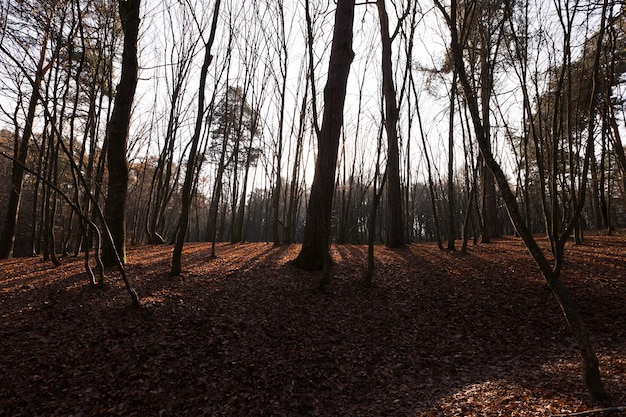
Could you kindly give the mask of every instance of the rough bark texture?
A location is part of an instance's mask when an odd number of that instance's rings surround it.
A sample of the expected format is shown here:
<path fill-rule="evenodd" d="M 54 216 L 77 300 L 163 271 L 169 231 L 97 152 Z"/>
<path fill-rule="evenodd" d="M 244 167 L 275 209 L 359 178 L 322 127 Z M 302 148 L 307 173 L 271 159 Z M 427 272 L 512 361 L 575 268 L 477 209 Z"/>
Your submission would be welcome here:
<path fill-rule="evenodd" d="M 103 250 L 103 262 L 108 266 L 116 265 L 115 252 L 124 263 L 126 256 L 126 220 L 125 222 L 128 176 L 128 163 L 126 154 L 131 112 L 136 89 L 138 72 L 137 45 L 140 19 L 139 14 L 141 0 L 119 0 L 119 11 L 124 37 L 121 77 L 117 89 L 112 114 L 107 127 L 108 144 L 107 151 L 107 165 L 109 177 L 107 195 L 105 205 L 105 218 L 112 234 L 115 248 L 106 241 Z"/>
<path fill-rule="evenodd" d="M 488 147 L 488 151 L 491 152 L 491 143 L 489 139 L 491 131 L 490 112 L 490 102 L 493 92 L 493 76 L 492 59 L 490 59 L 491 49 L 491 45 L 484 35 L 487 31 L 481 18 L 479 21 L 481 35 L 480 60 L 480 75 L 481 81 L 480 90 L 481 112 L 484 136 L 486 140 L 484 144 Z M 497 197 L 494 176 L 488 166 L 484 166 L 481 172 L 482 189 L 481 207 L 482 223 L 483 227 L 481 241 L 484 243 L 489 243 L 492 237 L 498 236 Z"/>
<path fill-rule="evenodd" d="M 339 140 L 343 122 L 343 112 L 349 71 L 354 55 L 352 48 L 354 12 L 354 0 L 338 0 L 337 5 L 327 82 L 324 92 L 324 108 L 322 125 L 318 145 L 318 153 L 307 214 L 302 249 L 295 261 L 296 265 L 304 269 L 313 270 L 320 270 L 323 266 L 324 258 L 328 251 L 334 182 L 338 154 Z"/>

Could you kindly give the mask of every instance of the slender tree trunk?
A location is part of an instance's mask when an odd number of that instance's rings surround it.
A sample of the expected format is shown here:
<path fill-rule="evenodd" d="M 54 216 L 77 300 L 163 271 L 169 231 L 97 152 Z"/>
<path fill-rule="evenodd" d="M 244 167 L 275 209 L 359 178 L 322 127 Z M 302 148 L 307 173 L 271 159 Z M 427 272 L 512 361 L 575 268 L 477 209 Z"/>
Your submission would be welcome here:
<path fill-rule="evenodd" d="M 439 249 L 443 249 L 443 246 L 441 238 L 440 227 L 437 209 L 436 199 L 432 174 L 432 170 L 430 158 L 428 151 L 421 115 L 420 106 L 417 96 L 417 91 L 413 82 L 412 87 L 416 102 L 415 104 L 416 112 L 418 119 L 418 125 L 420 129 L 421 140 L 427 165 L 428 186 L 431 208 L 433 216 L 435 237 Z"/>
<path fill-rule="evenodd" d="M 244 170 L 244 178 L 243 176 L 241 195 L 239 205 L 233 226 L 233 237 L 232 242 L 234 243 L 244 241 L 244 226 L 245 212 L 247 188 L 250 169 L 251 167 L 253 147 L 256 125 L 256 120 L 251 123 L 254 128 L 250 128 L 250 138 L 246 153 L 246 162 Z"/>
<path fill-rule="evenodd" d="M 594 154 L 591 159 L 590 168 L 591 173 L 590 184 L 590 197 L 592 209 L 593 221 L 593 229 L 599 229 L 602 227 L 603 223 L 601 208 L 599 185 L 598 170 L 597 162 Z"/>
<path fill-rule="evenodd" d="M 188 227 L 192 195 L 192 188 L 199 170 L 198 149 L 201 137 L 205 108 L 205 93 L 208 70 L 213 58 L 211 50 L 214 41 L 218 18 L 220 4 L 220 0 L 217 0 L 214 6 L 212 24 L 209 38 L 205 46 L 205 53 L 203 63 L 200 74 L 200 82 L 198 94 L 198 105 L 192 143 L 188 158 L 182 191 L 181 204 L 181 213 L 176 230 L 170 275 L 177 276 L 182 272 L 182 252 Z"/>
<path fill-rule="evenodd" d="M 487 166 L 483 166 L 481 170 L 481 188 L 482 192 L 481 199 L 482 232 L 481 243 L 489 243 L 492 237 L 497 236 L 498 232 L 497 206 L 496 202 L 497 200 L 494 176 Z M 484 134 L 488 137 L 491 131 L 490 120 L 490 101 L 492 92 L 491 83 L 491 70 L 488 56 L 489 50 L 484 44 L 480 50 L 481 74 L 481 108 L 483 128 Z M 488 140 L 486 144 L 491 152 L 491 144 Z"/>
<path fill-rule="evenodd" d="M 451 43 L 450 47 L 454 64 L 457 70 L 460 82 L 466 97 L 472 119 L 477 140 L 486 165 L 494 176 L 512 222 L 542 274 L 562 310 L 569 328 L 578 344 L 581 354 L 584 379 L 594 402 L 608 402 L 608 396 L 604 388 L 600 375 L 597 357 L 588 334 L 582 320 L 577 306 L 566 290 L 560 278 L 565 241 L 570 236 L 573 225 L 578 221 L 584 202 L 584 192 L 579 200 L 577 208 L 574 212 L 572 218 L 560 239 L 553 235 L 556 244 L 553 248 L 555 263 L 554 268 L 535 240 L 525 223 L 514 194 L 509 185 L 506 175 L 492 154 L 488 135 L 482 123 L 478 102 L 473 94 L 463 58 L 463 47 L 460 43 L 457 25 L 457 1 L 453 0 L 449 14 L 439 0 L 435 0 L 435 4 L 446 20 L 451 36 Z M 581 191 L 586 185 L 585 177 L 588 173 L 588 168 L 593 138 L 593 120 L 589 127 L 590 137 L 587 144 Z M 601 41 L 604 25 L 607 4 L 606 0 L 604 4 L 599 42 Z M 597 80 L 598 69 L 599 65 L 597 61 L 594 70 L 594 80 Z M 594 108 L 593 99 L 589 109 Z"/>
<path fill-rule="evenodd" d="M 611 138 L 615 155 L 621 174 L 621 184 L 624 206 L 626 206 L 626 153 L 622 144 L 620 131 L 614 112 L 613 107 L 609 105 L 609 110 L 608 115 L 612 133 Z"/>
<path fill-rule="evenodd" d="M 276 155 L 276 181 L 274 191 L 272 229 L 274 245 L 277 246 L 281 244 L 280 203 L 282 188 L 282 167 L 285 115 L 285 104 L 287 87 L 288 65 L 288 50 L 285 29 L 285 20 L 283 7 L 279 6 L 277 11 L 278 15 L 279 37 L 280 46 L 279 50 L 281 79 L 279 116 L 278 139 L 278 147 Z"/>
<path fill-rule="evenodd" d="M 227 120 L 224 119 L 222 128 L 223 132 L 222 144 L 215 181 L 212 194 L 211 202 L 209 206 L 209 211 L 207 229 L 207 241 L 212 243 L 211 257 L 215 257 L 215 245 L 217 237 L 217 226 L 220 202 L 222 195 L 223 182 L 222 182 L 226 166 L 226 160 L 227 146 L 229 139 L 230 128 Z M 228 93 L 227 95 L 225 108 L 228 108 Z"/>
<path fill-rule="evenodd" d="M 308 82 L 309 78 L 307 77 L 305 88 L 305 92 L 303 96 L 299 117 L 299 125 L 296 140 L 296 146 L 291 178 L 289 198 L 289 206 L 287 214 L 286 243 L 292 243 L 296 238 L 297 222 L 298 206 L 300 203 L 300 188 L 298 187 L 300 166 L 301 164 L 303 143 L 304 129 L 308 96 Z"/>
<path fill-rule="evenodd" d="M 26 162 L 31 138 L 33 134 L 33 127 L 37 106 L 40 99 L 40 87 L 44 77 L 45 73 L 49 67 L 45 67 L 48 44 L 47 46 L 50 28 L 50 19 L 43 39 L 29 103 L 23 132 L 20 141 L 15 143 L 14 156 L 20 163 L 13 163 L 11 175 L 11 183 L 4 225 L 0 239 L 0 259 L 8 258 L 11 254 L 13 248 L 18 217 L 22 194 L 24 176 L 25 172 L 23 166 Z M 2 52 L 8 53 L 3 47 Z"/>
<path fill-rule="evenodd" d="M 340 134 L 343 124 L 343 114 L 349 71 L 354 55 L 352 48 L 354 12 L 355 0 L 338 0 L 337 5 L 327 82 L 324 92 L 324 105 L 323 119 L 318 144 L 318 156 L 316 161 L 314 179 L 312 184 L 302 249 L 295 261 L 296 265 L 304 269 L 313 270 L 320 270 L 324 265 L 325 259 L 329 259 L 329 249 L 332 203 Z"/>
<path fill-rule="evenodd" d="M 367 245 L 368 243 L 367 262 L 367 270 L 364 279 L 364 284 L 367 288 L 371 286 L 375 267 L 374 250 L 374 246 L 376 238 L 376 224 L 379 205 L 387 177 L 387 173 L 384 174 L 380 184 L 380 191 L 378 191 L 377 183 L 380 172 L 380 156 L 382 144 L 382 128 L 381 130 L 377 145 L 377 155 L 373 185 L 373 196 L 367 224 L 368 230 Z"/>
<path fill-rule="evenodd" d="M 449 225 L 448 230 L 448 238 L 447 249 L 451 251 L 456 250 L 455 245 L 456 234 L 455 219 L 455 215 L 454 174 L 454 118 L 455 110 L 456 90 L 457 78 L 456 71 L 454 71 L 450 92 L 449 120 L 448 143 L 448 182 L 447 186 L 448 196 L 448 221 Z"/>
<path fill-rule="evenodd" d="M 103 251 L 103 261 L 106 266 L 115 266 L 117 260 L 113 253 L 115 250 L 123 264 L 126 260 L 126 208 L 128 177 L 127 144 L 132 106 L 136 90 L 138 73 L 137 46 L 140 18 L 140 6 L 141 0 L 119 0 L 119 13 L 124 34 L 121 77 L 118 85 L 112 114 L 107 127 L 108 146 L 107 151 L 107 165 L 109 178 L 105 208 L 105 217 L 113 237 L 113 246 L 106 239 Z"/>
<path fill-rule="evenodd" d="M 385 5 L 385 0 L 377 0 L 382 46 L 382 59 L 383 93 L 385 100 L 385 125 L 388 144 L 387 173 L 388 177 L 387 192 L 388 205 L 387 210 L 387 239 L 386 243 L 388 247 L 400 247 L 404 245 L 404 229 L 401 186 L 398 138 L 397 127 L 399 116 L 399 112 L 396 97 L 396 92 L 393 79 L 392 56 L 392 40 L 390 36 L 389 21 Z"/>

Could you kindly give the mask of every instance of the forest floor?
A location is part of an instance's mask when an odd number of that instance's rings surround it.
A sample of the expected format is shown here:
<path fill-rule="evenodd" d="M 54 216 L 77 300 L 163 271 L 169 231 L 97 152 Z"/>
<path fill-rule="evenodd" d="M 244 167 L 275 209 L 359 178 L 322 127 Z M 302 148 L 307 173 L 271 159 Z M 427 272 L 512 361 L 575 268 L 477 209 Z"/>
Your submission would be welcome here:
<path fill-rule="evenodd" d="M 439 250 L 434 244 L 414 244 L 399 250 L 376 247 L 377 268 L 371 289 L 360 284 L 366 268 L 366 246 L 333 245 L 331 283 L 323 293 L 316 290 L 320 274 L 298 270 L 290 262 L 297 254 L 300 246 L 256 243 L 217 245 L 217 258 L 210 260 L 208 244 L 187 244 L 183 256 L 184 273 L 179 277 L 169 276 L 170 245 L 130 248 L 127 272 L 142 301 L 142 308 L 133 308 L 116 270 L 107 270 L 107 284 L 101 289 L 90 287 L 80 259 L 67 257 L 60 268 L 36 258 L 0 261 L 0 416 L 309 416 L 547 416 L 591 409 L 581 376 L 579 356 L 559 308 L 519 239 L 505 238 L 490 244 L 470 246 L 467 254 Z M 624 231 L 618 236 L 588 236 L 584 245 L 568 246 L 563 281 L 579 303 L 599 357 L 604 383 L 616 406 L 626 405 L 626 237 Z"/>

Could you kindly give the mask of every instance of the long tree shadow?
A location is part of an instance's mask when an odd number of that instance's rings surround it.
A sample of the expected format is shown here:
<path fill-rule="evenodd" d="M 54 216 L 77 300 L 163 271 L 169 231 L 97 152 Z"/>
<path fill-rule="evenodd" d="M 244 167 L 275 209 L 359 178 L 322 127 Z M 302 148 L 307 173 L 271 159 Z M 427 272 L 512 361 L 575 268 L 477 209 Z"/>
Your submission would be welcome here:
<path fill-rule="evenodd" d="M 130 309 L 120 286 L 112 285 L 104 292 L 89 291 L 76 283 L 82 276 L 72 275 L 49 283 L 44 297 L 18 297 L 9 305 L 2 303 L 0 333 L 0 414 L 93 415 L 105 410 L 111 415 L 350 415 L 453 415 L 449 404 L 456 401 L 457 415 L 485 415 L 485 403 L 477 403 L 481 392 L 504 396 L 491 401 L 501 407 L 534 400 L 537 407 L 553 403 L 581 404 L 586 395 L 577 375 L 577 355 L 550 293 L 523 260 L 504 258 L 505 251 L 497 246 L 472 250 L 466 257 L 439 251 L 432 245 L 413 245 L 401 251 L 376 247 L 377 265 L 374 288 L 365 289 L 358 285 L 365 267 L 366 247 L 346 245 L 333 246 L 333 276 L 328 291 L 322 294 L 310 290 L 320 274 L 302 271 L 290 264 L 300 246 L 286 245 L 276 248 L 261 244 L 223 246 L 220 262 L 206 262 L 206 250 L 192 245 L 187 260 L 194 274 L 176 280 L 158 271 L 167 270 L 167 255 L 151 266 L 142 261 L 141 253 L 131 253 L 129 269 L 146 301 L 142 310 Z M 625 360 L 623 335 L 615 333 L 622 345 L 614 344 L 609 355 Z M 622 292 L 607 293 L 603 290 L 594 297 L 609 297 L 615 305 L 626 298 Z M 626 386 L 615 379 L 613 388 Z M 586 302 L 599 302 L 591 296 Z"/>

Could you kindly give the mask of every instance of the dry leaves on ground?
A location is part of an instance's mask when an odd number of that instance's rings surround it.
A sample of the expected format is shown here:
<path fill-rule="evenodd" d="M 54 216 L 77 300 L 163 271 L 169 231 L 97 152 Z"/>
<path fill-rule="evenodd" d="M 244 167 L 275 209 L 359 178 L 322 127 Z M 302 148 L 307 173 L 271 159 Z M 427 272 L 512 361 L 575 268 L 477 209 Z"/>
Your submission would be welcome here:
<path fill-rule="evenodd" d="M 518 239 L 503 239 L 492 244 L 470 247 L 468 254 L 441 252 L 433 244 L 416 244 L 400 251 L 376 247 L 377 268 L 372 289 L 360 285 L 366 266 L 366 247 L 346 245 L 333 246 L 332 282 L 325 292 L 316 291 L 319 274 L 298 270 L 288 262 L 296 256 L 299 245 L 275 247 L 269 244 L 219 244 L 217 259 L 209 258 L 210 248 L 207 244 L 187 244 L 184 253 L 184 274 L 180 277 L 168 276 L 171 246 L 146 246 L 130 249 L 127 271 L 142 300 L 142 308 L 133 308 L 114 270 L 107 272 L 109 283 L 102 289 L 89 287 L 80 259 L 67 258 L 58 269 L 38 259 L 12 259 L 0 262 L 0 416 L 77 416 L 112 415 L 137 416 L 302 416 L 546 416 L 589 409 L 585 388 L 581 381 L 577 351 L 557 305 Z M 625 237 L 589 237 L 585 245 L 569 247 L 564 279 L 572 294 L 578 299 L 600 359 L 605 384 L 616 404 L 626 404 L 626 241 Z"/>

